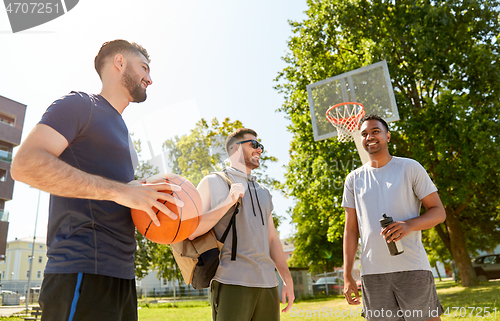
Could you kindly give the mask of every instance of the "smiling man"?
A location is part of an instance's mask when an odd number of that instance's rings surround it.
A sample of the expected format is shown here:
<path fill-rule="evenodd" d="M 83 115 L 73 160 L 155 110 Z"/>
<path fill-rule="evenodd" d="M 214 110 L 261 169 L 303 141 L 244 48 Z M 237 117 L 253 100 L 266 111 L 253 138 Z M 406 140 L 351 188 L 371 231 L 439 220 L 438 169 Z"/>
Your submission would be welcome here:
<path fill-rule="evenodd" d="M 95 59 L 95 68 L 102 81 L 101 94 L 88 94 L 81 92 L 73 92 L 55 101 L 47 110 L 40 121 L 21 145 L 12 163 L 11 172 L 12 178 L 51 193 L 47 236 L 48 256 L 39 302 L 43 310 L 42 321 L 80 320 L 137 321 L 137 303 L 134 268 L 135 238 L 135 227 L 132 220 L 130 208 L 140 209 L 148 213 L 156 225 L 160 223 L 151 207 L 155 207 L 171 216 L 176 217 L 160 200 L 175 203 L 174 197 L 158 191 L 171 189 L 180 190 L 179 186 L 167 184 L 143 185 L 133 180 L 137 157 L 121 114 L 130 102 L 143 102 L 146 98 L 146 89 L 152 82 L 149 72 L 149 55 L 142 46 L 123 40 L 114 40 L 103 44 Z"/>
<path fill-rule="evenodd" d="M 360 121 L 361 127 L 362 144 L 369 155 L 369 162 L 349 174 L 345 182 L 342 205 L 345 209 L 344 256 L 344 277 L 345 281 L 344 294 L 349 304 L 361 304 L 355 281 L 351 275 L 358 246 L 358 238 L 361 238 L 361 267 L 363 300 L 365 319 L 372 320 L 439 320 L 443 310 L 438 298 L 430 265 L 421 240 L 421 231 L 431 228 L 445 220 L 446 215 L 435 186 L 425 170 L 419 163 L 411 159 L 391 156 L 388 150 L 391 135 L 386 122 L 377 115 L 366 116 Z M 387 243 L 400 240 L 405 252 L 394 256 L 390 255 Z M 383 214 L 394 218 L 394 222 L 382 230 L 380 224 Z M 421 204 L 427 211 L 420 216 Z"/>
<path fill-rule="evenodd" d="M 282 312 L 287 312 L 292 306 L 294 300 L 293 283 L 279 238 L 273 222 L 272 212 L 273 208 L 272 197 L 269 191 L 257 182 L 250 172 L 260 166 L 260 160 L 264 147 L 257 139 L 257 133 L 251 129 L 239 128 L 229 135 L 226 141 L 226 148 L 230 161 L 230 167 L 224 170 L 234 183 L 229 190 L 227 182 L 214 173 L 202 179 L 198 187 L 203 203 L 203 215 L 199 226 L 190 239 L 208 232 L 213 227 L 218 240 L 220 239 L 231 219 L 234 209 L 230 211 L 240 196 L 242 198 L 239 212 L 235 215 L 236 229 L 232 226 L 221 252 L 219 266 L 211 284 L 212 302 L 212 315 L 214 321 L 255 320 L 275 321 L 280 319 L 279 306 L 278 283 L 275 272 L 275 267 L 284 281 L 281 293 L 283 304 L 288 298 L 288 305 Z M 234 231 L 237 237 L 236 256 L 232 257 Z"/>

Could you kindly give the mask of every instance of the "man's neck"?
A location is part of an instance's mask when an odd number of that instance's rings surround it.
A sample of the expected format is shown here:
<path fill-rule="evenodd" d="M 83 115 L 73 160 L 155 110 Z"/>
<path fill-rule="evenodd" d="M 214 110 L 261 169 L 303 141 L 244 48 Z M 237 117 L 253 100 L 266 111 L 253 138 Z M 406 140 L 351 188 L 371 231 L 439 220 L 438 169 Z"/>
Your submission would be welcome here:
<path fill-rule="evenodd" d="M 130 103 L 129 99 L 118 90 L 114 91 L 103 87 L 100 94 L 103 97 L 121 114 L 122 114 L 124 110 L 128 105 Z"/>
<path fill-rule="evenodd" d="M 242 172 L 248 174 L 246 175 L 251 175 L 251 171 L 253 171 L 247 167 L 246 166 L 245 164 L 237 163 L 230 162 L 230 166 Z"/>
<path fill-rule="evenodd" d="M 392 159 L 392 157 L 389 153 L 388 151 L 386 152 L 381 152 L 374 154 L 369 154 L 370 159 L 368 163 L 371 167 L 375 168 L 379 168 L 383 167 L 389 163 Z"/>

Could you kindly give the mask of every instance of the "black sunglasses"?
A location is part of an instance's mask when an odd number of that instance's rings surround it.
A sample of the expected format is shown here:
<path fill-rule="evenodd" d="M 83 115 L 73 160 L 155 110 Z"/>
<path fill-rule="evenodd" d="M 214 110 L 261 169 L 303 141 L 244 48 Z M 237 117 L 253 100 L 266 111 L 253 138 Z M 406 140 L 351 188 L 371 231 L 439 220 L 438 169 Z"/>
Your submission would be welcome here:
<path fill-rule="evenodd" d="M 261 148 L 262 152 L 264 152 L 264 147 L 261 143 L 256 140 L 244 140 L 246 141 L 241 141 L 234 144 L 242 144 L 247 142 L 251 142 L 252 144 L 252 148 L 256 149 Z"/>

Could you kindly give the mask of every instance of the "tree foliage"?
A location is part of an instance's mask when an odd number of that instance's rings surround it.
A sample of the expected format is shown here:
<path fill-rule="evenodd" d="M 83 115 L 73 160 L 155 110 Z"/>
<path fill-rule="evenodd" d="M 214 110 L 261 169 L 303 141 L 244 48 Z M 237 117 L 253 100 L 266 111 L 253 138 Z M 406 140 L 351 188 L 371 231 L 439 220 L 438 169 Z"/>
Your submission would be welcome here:
<path fill-rule="evenodd" d="M 173 173 L 181 175 L 189 180 L 196 186 L 209 173 L 222 170 L 224 167 L 229 165 L 228 157 L 225 148 L 226 137 L 237 128 L 242 128 L 243 126 L 241 122 L 237 120 L 232 123 L 227 117 L 221 124 L 215 117 L 209 124 L 203 117 L 191 131 L 190 135 L 177 136 L 164 142 L 163 149 L 168 153 L 169 161 L 169 165 Z M 277 162 L 276 157 L 268 156 L 265 151 L 261 157 L 261 163 L 260 167 L 251 173 L 258 178 L 258 181 L 271 188 L 273 188 L 278 185 L 277 181 L 265 175 L 265 171 L 268 167 L 267 162 Z"/>
<path fill-rule="evenodd" d="M 401 120 L 391 124 L 392 138 L 391 152 L 395 155 L 416 159 L 424 166 L 437 186 L 447 214 L 446 222 L 436 227 L 435 231 L 457 264 L 465 286 L 475 284 L 475 274 L 471 266 L 469 253 L 492 247 L 500 238 L 499 199 L 494 185 L 499 181 L 500 149 L 498 144 L 500 100 L 499 45 L 496 38 L 499 33 L 499 1 L 469 0 L 462 1 L 454 0 L 437 1 L 421 0 L 376 1 L 358 0 L 308 0 L 309 7 L 305 21 L 290 22 L 294 34 L 288 42 L 289 51 L 284 59 L 288 66 L 277 77 L 277 90 L 285 95 L 285 101 L 280 110 L 291 120 L 290 130 L 294 136 L 290 152 L 291 161 L 287 168 L 286 192 L 297 199 L 297 205 L 291 212 L 298 229 L 296 251 L 302 253 L 310 263 L 321 262 L 319 250 L 320 246 L 330 246 L 338 251 L 333 254 L 341 259 L 340 245 L 343 228 L 343 211 L 340 207 L 342 191 L 341 184 L 352 167 L 352 159 L 356 157 L 354 144 L 340 144 L 333 140 L 314 142 L 307 98 L 306 85 L 385 59 L 388 64 Z"/>

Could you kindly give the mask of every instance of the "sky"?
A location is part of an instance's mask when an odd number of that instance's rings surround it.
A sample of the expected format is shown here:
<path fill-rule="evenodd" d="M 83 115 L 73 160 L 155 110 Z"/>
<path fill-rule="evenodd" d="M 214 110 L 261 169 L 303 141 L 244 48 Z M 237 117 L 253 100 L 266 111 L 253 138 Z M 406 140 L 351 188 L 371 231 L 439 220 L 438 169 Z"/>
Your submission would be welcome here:
<path fill-rule="evenodd" d="M 133 136 L 151 144 L 151 149 L 143 147 L 142 158 L 146 160 L 161 153 L 161 143 L 172 136 L 188 134 L 200 118 L 240 120 L 245 126 L 256 130 L 269 155 L 277 157 L 279 162 L 269 167 L 267 174 L 283 181 L 284 166 L 289 160 L 289 149 L 292 136 L 287 130 L 289 123 L 282 113 L 275 112 L 285 100 L 274 88 L 276 75 L 287 66 L 282 59 L 287 50 L 287 40 L 293 35 L 287 20 L 299 21 L 305 19 L 306 0 L 255 0 L 251 1 L 217 0 L 208 1 L 132 0 L 81 0 L 75 8 L 55 20 L 19 33 L 12 33 L 6 12 L 0 8 L 0 95 L 27 105 L 23 134 L 23 140 L 40 119 L 47 107 L 55 100 L 73 90 L 99 94 L 102 85 L 93 66 L 93 60 L 103 42 L 115 39 L 124 39 L 139 43 L 147 49 L 151 58 L 151 76 L 154 83 L 147 89 L 148 99 L 143 103 L 129 105 L 122 115 Z M 49 195 L 16 181 L 12 200 L 7 202 L 5 208 L 10 212 L 8 242 L 20 237 L 46 237 Z M 293 201 L 282 196 L 279 192 L 272 191 L 276 214 L 287 217 L 278 230 L 282 238 L 293 233 L 287 212 Z M 38 219 L 35 232 L 35 224 L 38 204 Z"/>

